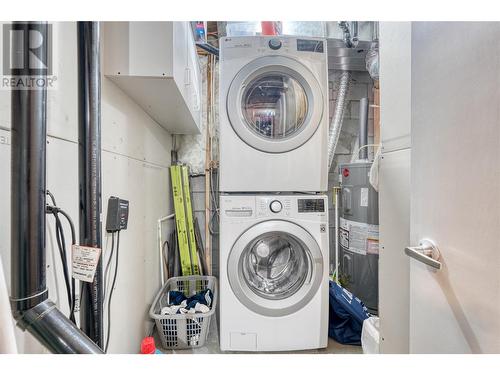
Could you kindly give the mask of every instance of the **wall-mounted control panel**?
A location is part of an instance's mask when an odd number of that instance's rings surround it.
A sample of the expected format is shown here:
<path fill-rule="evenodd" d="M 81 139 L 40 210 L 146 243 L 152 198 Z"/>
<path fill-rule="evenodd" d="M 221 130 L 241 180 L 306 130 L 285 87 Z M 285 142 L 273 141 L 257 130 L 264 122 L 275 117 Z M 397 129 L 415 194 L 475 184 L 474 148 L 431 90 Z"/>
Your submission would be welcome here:
<path fill-rule="evenodd" d="M 106 224 L 106 232 L 116 232 L 127 228 L 129 211 L 129 201 L 113 196 L 109 198 L 108 203 L 107 215 Z"/>

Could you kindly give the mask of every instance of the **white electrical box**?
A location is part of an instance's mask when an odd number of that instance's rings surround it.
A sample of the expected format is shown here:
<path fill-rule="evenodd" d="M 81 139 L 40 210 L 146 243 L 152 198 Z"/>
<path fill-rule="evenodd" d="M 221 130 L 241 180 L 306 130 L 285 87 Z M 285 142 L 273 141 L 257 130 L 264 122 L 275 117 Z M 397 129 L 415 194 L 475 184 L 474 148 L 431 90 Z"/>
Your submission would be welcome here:
<path fill-rule="evenodd" d="M 104 75 L 110 79 L 147 112 L 151 117 L 172 134 L 200 134 L 201 118 L 201 74 L 194 40 L 189 22 L 105 22 L 103 27 L 104 35 Z"/>

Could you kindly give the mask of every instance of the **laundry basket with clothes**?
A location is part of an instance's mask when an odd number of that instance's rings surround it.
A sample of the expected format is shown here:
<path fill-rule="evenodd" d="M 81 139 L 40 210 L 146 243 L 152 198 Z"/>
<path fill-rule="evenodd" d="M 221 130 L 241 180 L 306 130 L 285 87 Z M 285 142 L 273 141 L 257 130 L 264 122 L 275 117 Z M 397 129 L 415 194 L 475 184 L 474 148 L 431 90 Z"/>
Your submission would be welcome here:
<path fill-rule="evenodd" d="M 209 331 L 211 317 L 215 313 L 217 300 L 217 282 L 214 276 L 183 276 L 170 278 L 156 296 L 150 310 L 150 315 L 155 322 L 163 347 L 167 349 L 183 349 L 203 346 Z"/>

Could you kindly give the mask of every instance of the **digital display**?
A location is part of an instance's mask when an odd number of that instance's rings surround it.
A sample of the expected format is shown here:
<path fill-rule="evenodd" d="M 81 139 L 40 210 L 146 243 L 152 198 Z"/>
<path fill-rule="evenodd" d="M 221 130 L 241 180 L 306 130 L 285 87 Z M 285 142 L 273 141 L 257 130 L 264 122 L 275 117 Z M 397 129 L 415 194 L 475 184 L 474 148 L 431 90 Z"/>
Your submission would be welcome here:
<path fill-rule="evenodd" d="M 298 213 L 317 212 L 325 212 L 325 208 L 324 199 L 299 199 L 298 202 Z"/>
<path fill-rule="evenodd" d="M 315 52 L 322 53 L 324 52 L 324 48 L 323 41 L 313 40 L 301 39 L 297 39 L 297 51 Z"/>

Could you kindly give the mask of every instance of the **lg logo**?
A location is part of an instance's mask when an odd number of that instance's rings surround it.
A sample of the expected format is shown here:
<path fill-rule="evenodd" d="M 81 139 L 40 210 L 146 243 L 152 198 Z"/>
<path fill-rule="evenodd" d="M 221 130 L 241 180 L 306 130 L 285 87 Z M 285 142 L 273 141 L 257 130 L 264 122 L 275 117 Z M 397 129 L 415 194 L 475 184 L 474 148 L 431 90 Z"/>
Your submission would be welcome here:
<path fill-rule="evenodd" d="M 41 23 L 15 23 L 11 24 L 4 24 L 3 29 L 3 74 L 11 76 L 35 76 L 46 75 L 48 76 L 52 74 L 52 47 L 51 43 L 52 29 L 52 25 Z"/>

